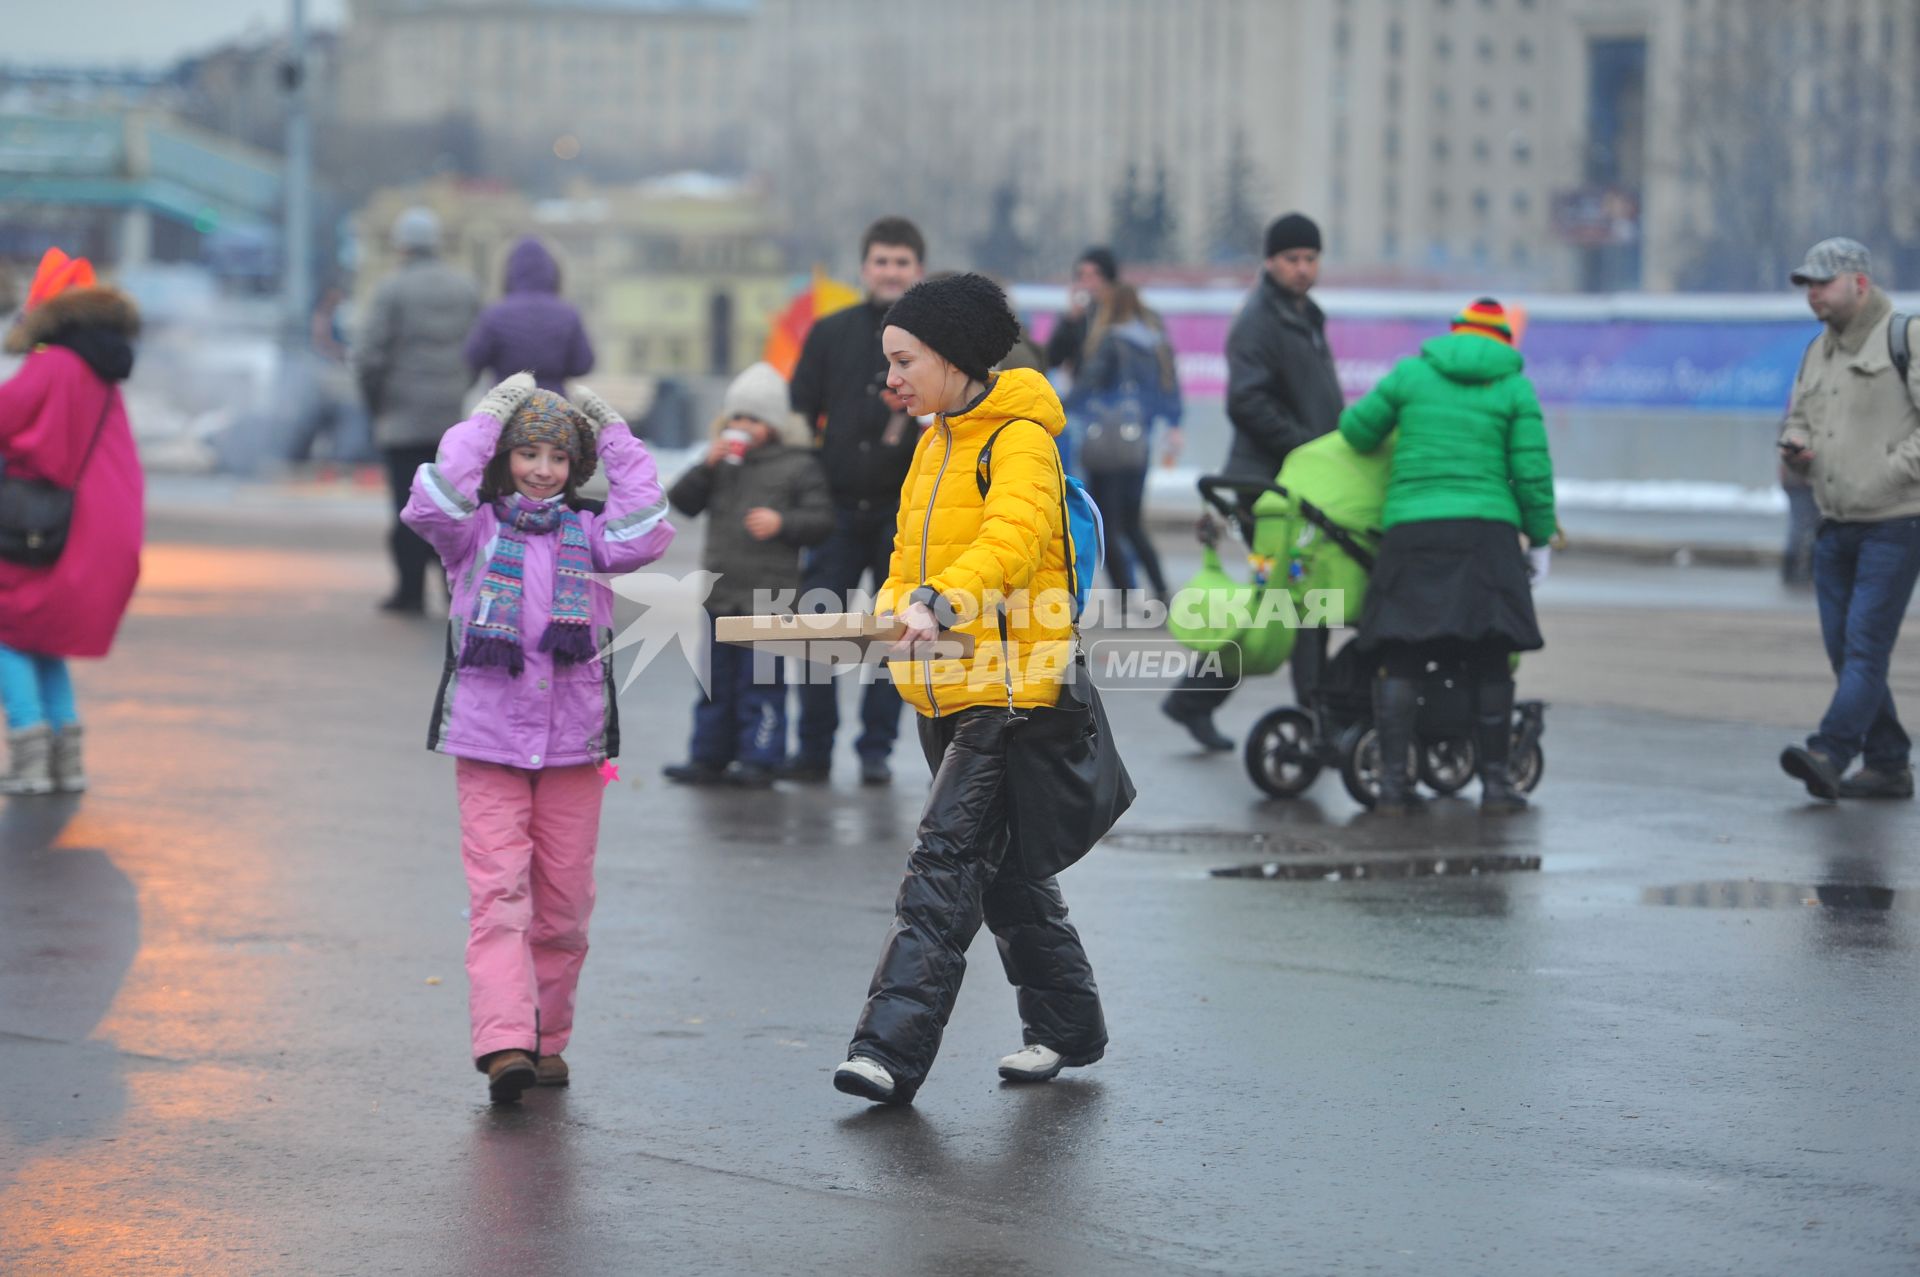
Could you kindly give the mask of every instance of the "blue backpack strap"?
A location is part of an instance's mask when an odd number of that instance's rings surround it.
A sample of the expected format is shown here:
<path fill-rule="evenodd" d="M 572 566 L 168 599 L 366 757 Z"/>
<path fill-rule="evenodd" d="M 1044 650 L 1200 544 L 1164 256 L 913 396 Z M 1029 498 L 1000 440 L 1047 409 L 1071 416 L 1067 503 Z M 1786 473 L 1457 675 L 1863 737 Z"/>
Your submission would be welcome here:
<path fill-rule="evenodd" d="M 1070 515 L 1066 501 L 1066 477 L 1056 454 L 1056 468 L 1060 478 L 1060 509 L 1062 520 L 1061 528 L 1064 545 L 1064 555 L 1070 596 L 1077 601 L 1079 596 L 1076 548 L 1073 541 Z M 1016 421 L 1027 421 L 1044 430 L 1038 423 L 1022 418 L 1012 418 L 995 430 L 983 446 L 976 460 L 975 478 L 979 493 L 984 501 L 991 484 L 991 451 L 994 443 L 1005 429 Z"/>
<path fill-rule="evenodd" d="M 979 494 L 984 499 L 988 492 L 991 482 L 991 453 L 993 445 L 1003 431 L 1016 419 L 1012 419 L 997 428 L 982 447 L 976 459 L 976 482 Z"/>

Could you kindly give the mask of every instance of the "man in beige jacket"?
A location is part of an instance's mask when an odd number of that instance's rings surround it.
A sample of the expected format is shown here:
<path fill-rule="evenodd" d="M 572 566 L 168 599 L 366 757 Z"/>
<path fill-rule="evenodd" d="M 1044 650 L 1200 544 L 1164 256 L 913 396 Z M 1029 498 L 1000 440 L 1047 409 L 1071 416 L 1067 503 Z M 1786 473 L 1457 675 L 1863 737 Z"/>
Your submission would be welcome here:
<path fill-rule="evenodd" d="M 1920 325 L 1894 312 L 1888 296 L 1872 284 L 1869 251 L 1853 239 L 1832 238 L 1815 245 L 1790 280 L 1806 289 L 1809 306 L 1827 327 L 1809 346 L 1796 378 L 1779 447 L 1789 467 L 1809 475 L 1822 519 L 1814 554 L 1814 572 L 1823 638 L 1838 685 L 1817 733 L 1781 754 L 1781 766 L 1818 798 L 1912 798 L 1914 790 L 1909 738 L 1898 719 L 1888 683 L 1889 660 L 1920 571 L 1920 381 L 1910 363 L 1903 376 L 1895 361 L 1920 342 Z M 1850 777 L 1845 768 L 1858 756 L 1864 765 Z"/>

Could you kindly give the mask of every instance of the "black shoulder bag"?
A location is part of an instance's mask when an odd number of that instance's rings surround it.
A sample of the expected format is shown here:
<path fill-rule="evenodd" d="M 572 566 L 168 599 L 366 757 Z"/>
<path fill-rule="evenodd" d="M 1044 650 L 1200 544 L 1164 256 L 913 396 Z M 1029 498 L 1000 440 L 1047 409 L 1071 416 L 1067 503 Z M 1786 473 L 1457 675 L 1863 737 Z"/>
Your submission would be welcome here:
<path fill-rule="evenodd" d="M 1077 647 L 1054 706 L 1019 710 L 1013 707 L 1010 640 L 1004 604 L 998 619 L 1003 645 L 1010 720 L 1006 752 L 1006 792 L 1010 839 L 1009 855 L 1024 878 L 1035 881 L 1053 877 L 1085 856 L 1133 803 L 1137 792 L 1121 758 L 1084 654 Z M 1063 476 L 1060 496 L 1063 536 L 1070 592 L 1077 594 L 1077 567 L 1068 522 Z M 990 440 L 976 469 L 976 480 L 984 498 L 990 480 Z"/>
<path fill-rule="evenodd" d="M 0 559 L 32 567 L 47 567 L 57 562 L 66 547 L 73 513 L 75 491 L 41 479 L 17 476 L 0 469 Z M 100 437 L 115 394 L 109 384 L 102 410 L 74 481 L 76 490 Z"/>

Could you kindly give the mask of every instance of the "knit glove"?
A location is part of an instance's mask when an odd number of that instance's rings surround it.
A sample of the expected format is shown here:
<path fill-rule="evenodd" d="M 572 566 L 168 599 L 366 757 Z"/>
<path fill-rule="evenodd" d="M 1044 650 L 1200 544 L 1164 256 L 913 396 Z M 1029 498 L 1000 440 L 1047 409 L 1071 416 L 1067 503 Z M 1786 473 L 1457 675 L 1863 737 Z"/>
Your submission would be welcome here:
<path fill-rule="evenodd" d="M 624 423 L 624 419 L 594 391 L 583 384 L 576 383 L 572 397 L 572 404 L 593 424 L 596 434 L 606 425 L 612 422 Z"/>
<path fill-rule="evenodd" d="M 477 405 L 476 412 L 486 414 L 503 423 L 509 421 L 518 407 L 528 399 L 537 388 L 533 374 L 524 371 L 513 375 L 493 387 Z"/>

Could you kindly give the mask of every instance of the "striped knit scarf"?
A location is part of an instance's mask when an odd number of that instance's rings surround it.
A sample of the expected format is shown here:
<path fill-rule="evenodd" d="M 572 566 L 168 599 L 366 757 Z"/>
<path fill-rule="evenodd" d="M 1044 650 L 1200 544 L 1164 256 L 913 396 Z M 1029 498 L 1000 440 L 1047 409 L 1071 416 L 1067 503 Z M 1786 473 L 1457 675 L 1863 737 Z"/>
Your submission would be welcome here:
<path fill-rule="evenodd" d="M 590 600 L 591 554 L 579 516 L 559 501 L 537 502 L 515 493 L 494 503 L 500 526 L 469 623 L 459 665 L 467 667 L 504 667 L 517 678 L 525 667 L 521 635 L 524 562 L 527 536 L 560 532 L 555 562 L 554 594 L 548 627 L 539 644 L 539 650 L 552 652 L 556 664 L 586 663 L 593 658 Z"/>

